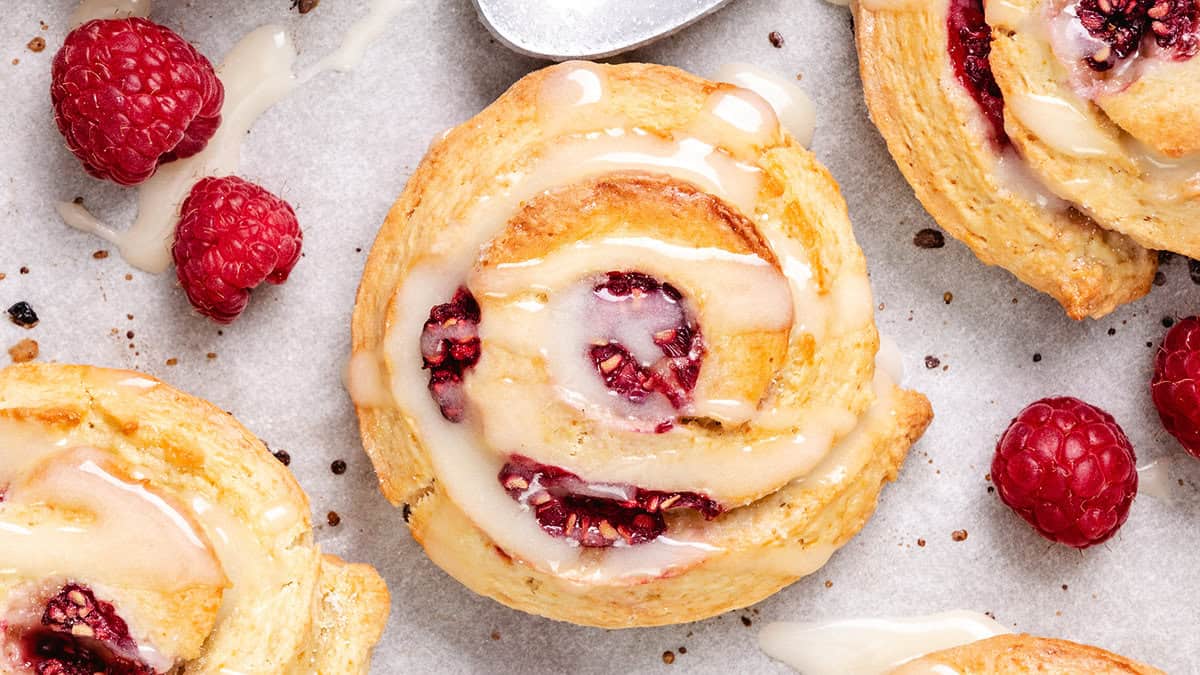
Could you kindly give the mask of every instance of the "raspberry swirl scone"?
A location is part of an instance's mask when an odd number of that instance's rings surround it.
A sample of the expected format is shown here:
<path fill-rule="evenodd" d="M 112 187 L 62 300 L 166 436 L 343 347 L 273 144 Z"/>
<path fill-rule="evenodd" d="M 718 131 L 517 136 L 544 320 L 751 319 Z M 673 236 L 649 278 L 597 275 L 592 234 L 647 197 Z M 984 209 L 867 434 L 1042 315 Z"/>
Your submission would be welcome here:
<path fill-rule="evenodd" d="M 375 570 L 322 554 L 313 543 L 307 498 L 289 473 L 257 439 L 225 412 L 139 373 L 69 365 L 14 366 L 0 372 L 0 673 L 113 673 L 133 675 L 164 673 L 364 673 L 388 612 L 388 593 Z"/>
<path fill-rule="evenodd" d="M 567 63 L 528 75 L 476 117 L 436 140 L 383 225 L 365 269 L 355 311 L 349 381 L 363 436 L 386 496 L 405 510 L 412 532 L 435 562 L 472 589 L 518 609 L 580 624 L 619 627 L 687 622 L 755 602 L 819 567 L 865 524 L 880 492 L 932 416 L 924 396 L 901 389 L 874 364 L 878 346 L 866 269 L 835 182 L 785 129 L 764 97 L 660 65 Z"/>
<path fill-rule="evenodd" d="M 1072 318 L 1100 317 L 1148 292 L 1156 269 L 1156 256 L 1144 247 L 1171 248 L 1162 241 L 1139 236 L 1138 228 L 1122 226 L 1122 218 L 1169 220 L 1182 237 L 1189 229 L 1182 210 L 1197 207 L 1190 199 L 1147 201 L 1135 208 L 1128 201 L 1150 196 L 1143 190 L 1125 194 L 1133 184 L 1163 187 L 1172 175 L 1186 182 L 1181 162 L 1164 158 L 1135 165 L 1130 158 L 1092 170 L 1105 160 L 1083 141 L 1091 137 L 1082 121 L 1099 118 L 1099 108 L 1075 101 L 1072 85 L 1062 84 L 1059 98 L 1017 96 L 1011 90 L 1021 81 L 1066 81 L 1071 70 L 1046 51 L 1036 65 L 1009 66 L 1006 32 L 989 27 L 981 0 L 863 0 L 854 6 L 856 36 L 866 103 L 897 164 L 922 204 L 942 228 L 968 245 L 983 262 L 1002 266 L 1027 284 L 1054 297 Z M 1052 23 L 1041 0 L 989 0 L 987 19 L 1000 16 L 1029 28 L 1029 36 L 1049 34 Z M 1044 148 L 1069 146 L 1076 154 L 1058 153 L 1059 181 L 1050 175 L 1033 144 Z M 1029 109 L 1045 137 L 1040 143 L 1018 123 Z M 1113 137 L 1103 147 L 1133 148 L 1132 138 L 1118 142 L 1118 129 L 1105 121 L 1102 132 Z M 1170 80 L 1181 90 L 1196 88 L 1195 81 Z M 1167 96 L 1154 111 L 1159 118 L 1166 114 Z M 1122 201 L 1125 206 L 1110 209 L 1101 201 Z"/>

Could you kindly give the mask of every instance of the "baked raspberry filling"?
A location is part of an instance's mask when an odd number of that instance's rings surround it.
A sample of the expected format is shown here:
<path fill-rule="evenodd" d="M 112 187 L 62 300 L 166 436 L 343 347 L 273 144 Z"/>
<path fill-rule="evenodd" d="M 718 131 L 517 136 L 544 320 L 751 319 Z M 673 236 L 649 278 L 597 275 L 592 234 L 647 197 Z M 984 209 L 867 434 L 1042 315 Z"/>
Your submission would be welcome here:
<path fill-rule="evenodd" d="M 1083 61 L 1093 70 L 1102 72 L 1113 68 L 1116 63 L 1137 53 L 1144 40 L 1149 37 L 1172 58 L 1180 60 L 1194 56 L 1200 47 L 1200 4 L 1195 0 L 1080 0 L 1074 11 L 1078 20 L 1092 37 L 1106 43 Z"/>
<path fill-rule="evenodd" d="M 994 77 L 989 60 L 991 48 L 991 28 L 986 22 L 982 0 L 950 0 L 947 18 L 948 40 L 948 52 L 957 78 L 980 107 L 991 128 L 991 140 L 1001 148 L 1009 143 L 1004 127 L 1004 105 L 1002 93 Z"/>
<path fill-rule="evenodd" d="M 96 598 L 92 590 L 78 584 L 69 583 L 47 602 L 39 625 L 27 628 L 20 635 L 20 656 L 25 667 L 40 675 L 93 675 L 100 672 L 109 675 L 154 675 L 156 671 L 136 658 L 138 650 L 125 622 L 119 617 L 111 604 Z"/>
<path fill-rule="evenodd" d="M 676 509 L 693 509 L 710 521 L 723 511 L 721 505 L 706 496 L 693 492 L 668 492 L 648 490 L 624 484 L 590 483 L 563 468 L 541 464 L 525 456 L 512 455 L 497 476 L 503 487 L 513 499 L 532 510 L 541 528 L 551 536 L 571 539 L 583 546 L 594 548 L 641 544 L 653 541 L 667 530 L 664 512 Z"/>
<path fill-rule="evenodd" d="M 705 350 L 698 325 L 688 314 L 682 303 L 682 294 L 674 287 L 643 273 L 611 271 L 592 290 L 599 304 L 596 308 L 597 325 L 618 326 L 622 335 L 601 335 L 588 350 L 589 358 L 608 389 L 632 403 L 641 404 L 654 394 L 662 394 L 677 411 L 689 403 L 696 384 Z M 644 342 L 646 336 L 659 352 L 654 360 L 649 360 L 645 349 L 638 350 L 622 343 L 622 338 L 632 342 Z M 638 329 L 650 331 L 648 336 L 628 335 Z M 634 351 L 641 351 L 642 360 L 636 357 Z"/>
<path fill-rule="evenodd" d="M 444 418 L 452 422 L 461 422 L 465 409 L 465 394 L 463 384 L 463 373 L 477 363 L 481 352 L 478 328 L 480 317 L 480 309 L 475 299 L 468 289 L 460 286 L 450 302 L 433 307 L 423 327 L 420 343 L 424 368 L 430 371 L 428 387 Z"/>

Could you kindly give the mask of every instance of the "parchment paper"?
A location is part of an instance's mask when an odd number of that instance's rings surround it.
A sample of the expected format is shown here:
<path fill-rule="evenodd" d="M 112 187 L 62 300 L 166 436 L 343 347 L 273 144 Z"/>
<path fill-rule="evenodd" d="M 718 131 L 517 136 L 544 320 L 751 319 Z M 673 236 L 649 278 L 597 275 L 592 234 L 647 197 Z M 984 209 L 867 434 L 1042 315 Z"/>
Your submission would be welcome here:
<path fill-rule="evenodd" d="M 802 77 L 819 110 L 815 151 L 841 184 L 871 270 L 881 331 L 894 337 L 905 353 L 906 383 L 930 395 L 938 419 L 910 455 L 898 482 L 885 490 L 876 517 L 824 569 L 752 608 L 687 626 L 609 632 L 571 626 L 515 612 L 468 591 L 429 562 L 379 492 L 339 378 L 348 352 L 349 320 L 361 269 L 378 226 L 436 132 L 467 119 L 539 62 L 509 53 L 481 27 L 468 0 L 428 0 L 401 16 L 353 74 L 324 74 L 266 113 L 246 140 L 242 174 L 291 200 L 305 230 L 305 256 L 286 286 L 257 291 L 245 316 L 224 330 L 192 314 L 172 275 L 152 276 L 130 268 L 116 253 L 99 260 L 92 253 L 112 247 L 61 224 L 52 202 L 78 196 L 110 223 L 131 219 L 135 194 L 88 178 L 64 148 L 49 111 L 49 69 L 73 2 L 5 2 L 0 60 L 0 310 L 21 299 L 33 304 L 42 322 L 30 332 L 0 319 L 0 348 L 28 337 L 39 341 L 42 359 L 141 369 L 230 410 L 272 447 L 290 452 L 291 468 L 310 495 L 319 539 L 328 551 L 376 565 L 390 584 L 394 604 L 387 632 L 375 655 L 373 672 L 783 672 L 756 648 L 756 634 L 765 621 L 912 614 L 959 608 L 990 611 L 1014 629 L 1096 643 L 1178 673 L 1200 672 L 1198 553 L 1200 468 L 1160 428 L 1146 385 L 1164 317 L 1194 313 L 1200 293 L 1181 257 L 1165 264 L 1151 296 L 1100 321 L 1071 322 L 1054 303 L 996 268 L 985 268 L 957 241 L 932 251 L 913 246 L 913 233 L 933 225 L 894 166 L 863 105 L 847 9 L 812 0 L 739 0 L 682 33 L 622 58 L 672 64 L 703 74 L 736 59 Z M 1129 521 L 1112 542 L 1083 553 L 1044 541 L 988 492 L 986 476 L 995 439 L 1025 403 L 1056 392 L 1080 396 L 1110 410 L 1133 439 L 1141 463 L 1169 457 L 1176 493 L 1173 502 L 1143 495 L 1135 502 Z M 344 28 L 366 11 L 362 0 L 327 0 L 306 16 L 289 9 L 290 0 L 162 2 L 154 18 L 177 29 L 215 62 L 246 32 L 269 21 L 288 26 L 299 49 L 301 68 L 334 48 Z M 37 35 L 48 43 L 40 54 L 25 47 Z M 349 464 L 343 476 L 329 470 L 337 458 Z M 341 515 L 339 527 L 325 525 L 329 510 Z M 781 49 L 768 42 L 772 30 L 785 38 Z M 952 541 L 956 529 L 969 532 L 966 541 Z"/>

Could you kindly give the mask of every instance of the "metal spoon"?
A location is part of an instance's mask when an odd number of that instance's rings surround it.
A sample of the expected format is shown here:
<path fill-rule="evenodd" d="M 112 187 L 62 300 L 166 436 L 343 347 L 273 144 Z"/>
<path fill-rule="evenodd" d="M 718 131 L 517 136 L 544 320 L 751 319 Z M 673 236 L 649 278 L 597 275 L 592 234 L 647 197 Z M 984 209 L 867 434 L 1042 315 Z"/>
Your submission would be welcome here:
<path fill-rule="evenodd" d="M 636 48 L 675 32 L 723 6 L 731 0 L 474 0 L 482 22 L 498 40 L 513 50 L 526 55 L 558 61 L 579 58 L 591 59 L 609 56 Z"/>

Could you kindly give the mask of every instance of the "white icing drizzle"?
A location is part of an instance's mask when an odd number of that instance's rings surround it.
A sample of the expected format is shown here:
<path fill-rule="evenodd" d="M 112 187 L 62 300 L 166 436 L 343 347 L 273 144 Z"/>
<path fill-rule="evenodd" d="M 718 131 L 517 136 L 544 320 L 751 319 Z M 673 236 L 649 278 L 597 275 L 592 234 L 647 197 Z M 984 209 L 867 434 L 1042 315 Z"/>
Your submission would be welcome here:
<path fill-rule="evenodd" d="M 980 613 L 965 611 L 952 611 L 927 616 L 885 619 L 864 619 L 807 623 L 776 622 L 767 625 L 759 634 L 759 646 L 770 656 L 807 675 L 885 675 L 898 666 L 927 654 L 971 643 L 1010 632 L 993 619 Z"/>
<path fill-rule="evenodd" d="M 1144 494 L 1168 502 L 1174 501 L 1178 496 L 1177 483 L 1171 479 L 1172 460 L 1168 457 L 1163 457 L 1137 468 L 1138 476 L 1138 494 Z"/>
<path fill-rule="evenodd" d="M 546 398 L 514 381 L 504 424 L 483 423 L 469 415 L 462 424 L 446 423 L 420 377 L 420 334 L 430 308 L 449 299 L 478 259 L 480 249 L 500 231 L 520 204 L 553 188 L 615 172 L 634 171 L 671 175 L 718 197 L 755 220 L 781 263 L 790 288 L 767 294 L 776 317 L 786 315 L 789 301 L 795 310 L 792 334 L 811 332 L 818 338 L 863 326 L 873 316 L 870 290 L 865 275 L 844 274 L 825 297 L 817 292 L 803 247 L 756 210 L 761 171 L 736 157 L 777 137 L 780 127 L 770 106 L 750 91 L 724 90 L 709 100 L 693 126 L 664 139 L 615 120 L 604 107 L 607 86 L 602 69 L 591 64 L 568 63 L 548 75 L 538 98 L 538 117 L 543 136 L 561 137 L 522 171 L 497 176 L 497 190 L 480 198 L 467 218 L 468 236 L 436 245 L 396 291 L 383 347 L 392 394 L 398 406 L 409 414 L 430 453 L 433 469 L 452 500 L 509 555 L 534 567 L 580 583 L 634 583 L 683 569 L 721 550 L 702 541 L 703 532 L 673 526 L 668 535 L 646 544 L 591 551 L 545 534 L 525 507 L 510 498 L 496 480 L 504 459 L 479 443 L 484 433 L 489 445 L 513 452 L 528 442 L 529 425 L 539 421 L 538 403 Z M 627 240 L 622 251 L 605 243 L 603 264 L 579 260 L 595 252 L 594 248 L 489 271 L 467 283 L 474 293 L 505 294 L 550 289 L 589 274 L 615 269 L 611 256 L 631 255 Z M 770 438 L 772 455 L 803 466 L 786 469 L 798 473 L 833 462 L 816 480 L 841 480 L 862 457 L 830 458 L 840 452 L 830 450 L 835 436 L 853 427 L 853 415 L 845 411 L 814 411 L 811 427 Z M 554 310 L 548 297 L 507 304 L 514 316 L 489 315 L 480 328 L 484 341 L 536 342 L 540 350 L 549 336 L 566 343 L 561 322 L 543 337 L 531 337 L 520 322 L 548 321 Z M 691 480 L 705 471 L 747 476 L 745 454 L 734 468 L 722 471 L 681 451 L 678 466 L 661 470 L 670 457 L 657 456 L 654 475 Z M 656 241 L 654 257 L 639 253 L 628 261 L 651 274 L 667 265 L 662 276 L 673 283 L 681 267 L 654 258 L 670 258 L 675 251 Z M 728 320 L 750 326 L 772 319 L 739 294 L 739 306 L 715 308 Z M 833 551 L 787 551 L 788 567 L 806 572 L 820 566 Z M 758 402 L 713 402 L 713 414 L 749 416 Z M 658 489 L 645 480 L 648 471 L 639 467 L 617 481 Z M 890 414 L 890 400 L 880 400 L 870 414 Z M 474 373 L 489 367 L 489 350 L 485 348 Z M 727 273 L 713 274 L 710 261 L 701 266 L 722 283 L 729 283 Z M 734 277 L 754 278 L 743 260 Z M 687 255 L 709 255 L 691 248 Z"/>
<path fill-rule="evenodd" d="M 94 19 L 106 19 L 136 17 L 148 17 L 151 9 L 151 0 L 82 0 L 68 20 L 69 27 L 73 29 Z"/>
<path fill-rule="evenodd" d="M 347 364 L 344 377 L 344 384 L 353 402 L 359 407 L 385 407 L 395 403 L 385 378 L 382 355 L 374 351 L 360 351 L 353 354 Z"/>
<path fill-rule="evenodd" d="M 752 91 L 766 101 L 774 110 L 778 119 L 789 132 L 805 147 L 811 146 L 816 124 L 816 108 L 808 94 L 794 82 L 752 65 L 743 63 L 729 63 L 720 67 L 713 79 L 720 81 L 727 82 Z"/>
<path fill-rule="evenodd" d="M 73 448 L 48 457 L 11 482 L 4 502 L 0 503 L 0 575 L 55 576 L 92 579 L 132 586 L 151 584 L 166 591 L 196 584 L 223 586 L 226 578 L 205 537 L 198 531 L 189 516 L 139 481 L 124 478 L 111 467 L 111 456 L 90 448 Z"/>
<path fill-rule="evenodd" d="M 1103 129 L 1079 104 L 1062 95 L 1019 94 L 1008 98 L 1006 108 L 1043 143 L 1058 151 L 1075 157 L 1098 158 L 1117 156 L 1123 151 L 1114 134 Z"/>
<path fill-rule="evenodd" d="M 1059 197 L 1049 189 L 1022 158 L 1013 149 L 1007 149 L 998 155 L 994 167 L 994 174 L 1001 189 L 1040 208 L 1061 213 L 1071 208 L 1071 203 Z"/>
<path fill-rule="evenodd" d="M 65 202 L 55 205 L 65 224 L 98 236 L 114 244 L 129 264 L 149 272 L 162 273 L 172 264 L 170 250 L 180 206 L 196 182 L 203 177 L 232 175 L 238 170 L 242 145 L 251 126 L 266 110 L 292 92 L 297 86 L 328 70 L 348 71 L 360 62 L 368 44 L 382 34 L 388 23 L 410 0 L 373 0 L 369 13 L 348 30 L 340 47 L 308 69 L 298 78 L 292 73 L 296 50 L 283 27 L 268 25 L 255 29 L 240 40 L 216 69 L 225 89 L 221 124 L 204 149 L 191 157 L 161 165 L 153 177 L 138 186 L 138 212 L 135 221 L 125 230 L 114 229 L 93 216 L 81 205 Z M 86 0 L 75 13 L 81 18 L 96 16 L 96 12 L 111 12 L 110 4 L 134 7 L 144 16 L 149 12 L 149 0 Z"/>

